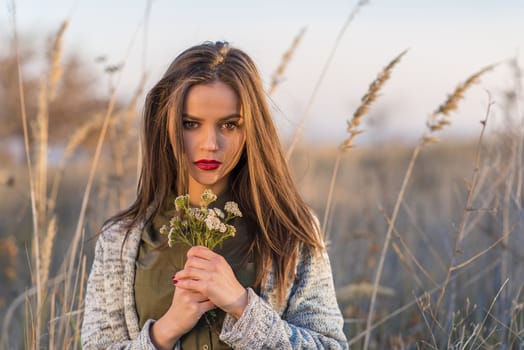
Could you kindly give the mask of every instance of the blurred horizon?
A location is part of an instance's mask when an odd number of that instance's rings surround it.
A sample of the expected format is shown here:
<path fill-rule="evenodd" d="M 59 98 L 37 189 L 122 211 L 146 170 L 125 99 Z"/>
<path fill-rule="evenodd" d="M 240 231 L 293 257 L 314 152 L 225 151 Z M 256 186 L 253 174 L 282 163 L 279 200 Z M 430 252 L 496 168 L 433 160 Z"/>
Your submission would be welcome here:
<path fill-rule="evenodd" d="M 340 30 L 357 1 L 332 0 L 321 4 L 312 1 L 266 2 L 262 5 L 230 0 L 218 3 L 207 1 L 188 3 L 159 0 L 150 2 L 149 15 L 144 22 L 148 1 L 83 1 L 51 0 L 44 5 L 34 0 L 15 1 L 18 32 L 42 52 L 49 37 L 55 34 L 64 19 L 70 20 L 64 39 L 64 54 L 79 54 L 92 70 L 98 81 L 100 95 L 109 95 L 102 66 L 95 61 L 103 56 L 107 65 L 124 65 L 117 95 L 122 100 L 129 99 L 139 83 L 144 71 L 147 75 L 146 91 L 157 81 L 171 60 L 187 47 L 208 40 L 225 40 L 244 50 L 253 57 L 267 86 L 283 55 L 303 27 L 306 31 L 286 70 L 282 81 L 270 101 L 284 143 L 289 142 L 303 115 L 319 75 Z M 384 66 L 404 49 L 409 49 L 364 120 L 365 133 L 359 136 L 357 145 L 373 145 L 392 141 L 412 143 L 422 135 L 427 118 L 462 81 L 486 65 L 515 58 L 522 66 L 523 59 L 518 53 L 524 42 L 520 33 L 524 32 L 524 4 L 514 1 L 493 2 L 487 1 L 441 1 L 437 3 L 425 1 L 401 0 L 396 2 L 372 1 L 361 7 L 343 35 L 307 118 L 301 142 L 305 144 L 338 145 L 346 138 L 346 121 L 351 118 L 367 88 Z M 484 117 L 488 103 L 487 90 L 493 95 L 492 124 L 503 123 L 497 104 L 502 96 L 514 87 L 514 74 L 506 64 L 501 64 L 471 89 L 452 117 L 453 125 L 442 133 L 442 137 L 459 140 L 475 138 L 480 131 L 479 121 Z M 6 0 L 3 5 L 0 21 L 0 38 L 8 38 L 11 34 L 10 11 Z M 38 74 L 40 68 L 36 67 L 26 74 Z"/>

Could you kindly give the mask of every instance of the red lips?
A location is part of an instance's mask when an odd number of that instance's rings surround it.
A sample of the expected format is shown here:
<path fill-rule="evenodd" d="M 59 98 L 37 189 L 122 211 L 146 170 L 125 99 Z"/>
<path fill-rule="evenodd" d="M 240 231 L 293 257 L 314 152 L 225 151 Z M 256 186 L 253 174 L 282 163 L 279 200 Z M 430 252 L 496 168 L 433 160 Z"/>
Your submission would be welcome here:
<path fill-rule="evenodd" d="M 199 169 L 208 171 L 217 169 L 221 164 L 221 162 L 214 160 L 202 159 L 194 162 L 194 163 Z"/>

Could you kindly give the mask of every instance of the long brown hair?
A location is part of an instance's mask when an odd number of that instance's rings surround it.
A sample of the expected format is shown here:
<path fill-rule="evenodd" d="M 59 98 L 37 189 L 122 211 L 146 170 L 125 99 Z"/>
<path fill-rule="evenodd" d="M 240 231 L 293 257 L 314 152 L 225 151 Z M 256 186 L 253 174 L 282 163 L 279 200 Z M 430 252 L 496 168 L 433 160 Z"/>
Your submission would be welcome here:
<path fill-rule="evenodd" d="M 240 112 L 245 121 L 246 142 L 241 158 L 231 174 L 231 186 L 233 195 L 245 216 L 257 225 L 258 230 L 254 236 L 253 249 L 258 268 L 256 283 L 257 287 L 268 277 L 268 273 L 273 269 L 277 291 L 278 303 L 284 302 L 286 290 L 295 277 L 299 246 L 318 252 L 322 246 L 321 235 L 312 213 L 301 197 L 291 177 L 266 100 L 260 77 L 256 66 L 247 54 L 222 42 L 207 42 L 185 50 L 173 61 L 160 81 L 151 89 L 146 98 L 143 114 L 143 152 L 142 167 L 135 202 L 127 209 L 109 219 L 109 223 L 124 222 L 129 229 L 141 221 L 148 221 L 156 213 L 170 191 L 180 194 L 187 193 L 188 174 L 182 139 L 182 115 L 188 90 L 196 84 L 207 84 L 217 80 L 225 83 L 235 91 L 240 100 Z"/>

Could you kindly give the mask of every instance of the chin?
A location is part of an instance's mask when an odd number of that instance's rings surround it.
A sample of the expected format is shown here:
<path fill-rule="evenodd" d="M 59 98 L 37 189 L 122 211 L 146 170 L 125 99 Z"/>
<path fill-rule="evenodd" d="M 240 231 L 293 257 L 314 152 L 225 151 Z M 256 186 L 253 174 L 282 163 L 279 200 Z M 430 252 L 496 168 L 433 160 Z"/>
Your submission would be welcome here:
<path fill-rule="evenodd" d="M 199 180 L 198 178 L 194 180 L 200 184 L 200 185 L 208 187 L 211 187 L 215 185 L 220 182 L 220 179 L 201 178 Z"/>

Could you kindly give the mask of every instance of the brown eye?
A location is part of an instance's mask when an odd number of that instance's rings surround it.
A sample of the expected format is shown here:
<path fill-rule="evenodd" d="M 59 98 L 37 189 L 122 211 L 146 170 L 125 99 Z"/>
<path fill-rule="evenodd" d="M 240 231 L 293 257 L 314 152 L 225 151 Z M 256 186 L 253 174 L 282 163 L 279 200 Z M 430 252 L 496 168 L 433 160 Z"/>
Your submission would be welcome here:
<path fill-rule="evenodd" d="M 183 120 L 183 125 L 184 129 L 194 129 L 198 127 L 198 123 L 193 121 L 185 120 L 184 122 Z"/>
<path fill-rule="evenodd" d="M 232 130 L 238 127 L 238 123 L 232 121 L 228 121 L 223 124 L 222 127 L 227 130 Z"/>

